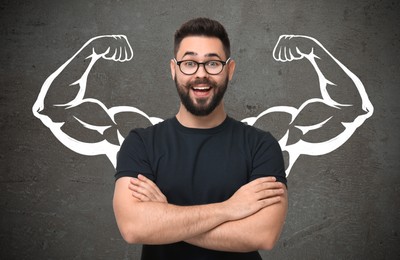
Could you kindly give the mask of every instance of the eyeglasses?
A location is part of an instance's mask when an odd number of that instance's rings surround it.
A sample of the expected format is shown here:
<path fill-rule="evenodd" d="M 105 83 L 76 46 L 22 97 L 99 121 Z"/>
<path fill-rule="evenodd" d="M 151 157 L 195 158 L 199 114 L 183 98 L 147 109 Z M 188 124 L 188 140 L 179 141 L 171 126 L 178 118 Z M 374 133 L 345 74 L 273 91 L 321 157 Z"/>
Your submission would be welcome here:
<path fill-rule="evenodd" d="M 229 58 L 225 61 L 217 60 L 211 60 L 204 62 L 199 62 L 192 60 L 186 60 L 178 61 L 174 58 L 175 63 L 179 66 L 181 72 L 186 75 L 192 75 L 196 73 L 202 64 L 204 68 L 207 73 L 211 75 L 216 75 L 221 73 L 225 65 L 229 62 L 231 58 Z"/>

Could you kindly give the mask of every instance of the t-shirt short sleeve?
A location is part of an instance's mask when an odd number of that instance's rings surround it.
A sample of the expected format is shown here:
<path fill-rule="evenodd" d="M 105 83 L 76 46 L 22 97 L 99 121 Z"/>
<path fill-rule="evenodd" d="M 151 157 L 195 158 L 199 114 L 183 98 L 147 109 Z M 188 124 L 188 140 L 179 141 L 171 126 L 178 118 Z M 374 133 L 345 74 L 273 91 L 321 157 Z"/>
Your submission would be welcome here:
<path fill-rule="evenodd" d="M 257 143 L 254 150 L 253 161 L 253 168 L 250 177 L 250 181 L 258 178 L 268 176 L 272 176 L 276 177 L 277 181 L 281 182 L 287 185 L 287 181 L 285 171 L 284 159 L 283 158 L 282 151 L 279 144 L 275 138 L 269 133 L 264 133 Z"/>
<path fill-rule="evenodd" d="M 137 130 L 132 130 L 126 138 L 122 144 L 117 156 L 117 162 L 115 178 L 117 179 L 121 177 L 137 177 L 138 174 L 142 174 L 149 178 L 149 179 L 154 180 L 154 175 L 151 168 L 145 146 L 142 138 Z"/>

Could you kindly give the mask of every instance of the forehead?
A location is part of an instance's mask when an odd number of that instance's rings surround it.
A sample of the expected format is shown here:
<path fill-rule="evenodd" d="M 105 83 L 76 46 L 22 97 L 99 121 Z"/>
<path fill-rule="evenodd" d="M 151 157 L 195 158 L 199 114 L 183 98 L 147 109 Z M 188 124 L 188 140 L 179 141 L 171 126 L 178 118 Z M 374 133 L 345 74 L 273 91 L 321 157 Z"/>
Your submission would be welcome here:
<path fill-rule="evenodd" d="M 218 55 L 222 59 L 226 58 L 221 40 L 215 37 L 197 36 L 190 36 L 184 38 L 181 42 L 177 54 L 177 58 L 180 59 L 184 56 L 198 57 L 200 58 L 209 56 L 210 54 L 214 56 L 214 54 Z"/>

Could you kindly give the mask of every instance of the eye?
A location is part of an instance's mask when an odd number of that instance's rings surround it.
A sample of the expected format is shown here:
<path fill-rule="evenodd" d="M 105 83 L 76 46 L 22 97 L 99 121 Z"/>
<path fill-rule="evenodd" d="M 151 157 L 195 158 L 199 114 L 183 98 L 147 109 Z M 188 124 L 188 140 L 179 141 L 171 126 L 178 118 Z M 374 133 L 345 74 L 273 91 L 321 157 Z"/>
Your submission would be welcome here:
<path fill-rule="evenodd" d="M 184 61 L 182 64 L 186 67 L 190 68 L 198 66 L 197 65 L 197 63 L 193 61 L 189 61 L 191 60 L 187 61 Z"/>
<path fill-rule="evenodd" d="M 222 64 L 218 61 L 208 61 L 206 65 L 210 67 L 217 67 L 221 65 Z"/>

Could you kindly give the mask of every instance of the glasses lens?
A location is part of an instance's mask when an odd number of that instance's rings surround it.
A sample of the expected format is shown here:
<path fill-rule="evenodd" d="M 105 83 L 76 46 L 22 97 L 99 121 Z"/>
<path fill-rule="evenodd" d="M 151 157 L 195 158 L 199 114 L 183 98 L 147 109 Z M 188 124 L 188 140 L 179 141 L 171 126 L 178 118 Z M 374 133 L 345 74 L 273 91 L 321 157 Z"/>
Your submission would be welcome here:
<path fill-rule="evenodd" d="M 197 62 L 188 60 L 189 61 L 184 61 L 180 63 L 180 68 L 183 73 L 187 74 L 191 74 L 195 73 L 198 67 L 198 63 Z"/>
<path fill-rule="evenodd" d="M 205 63 L 205 65 L 206 71 L 210 74 L 218 74 L 222 71 L 223 67 L 223 66 L 222 62 L 218 61 L 209 61 Z"/>

